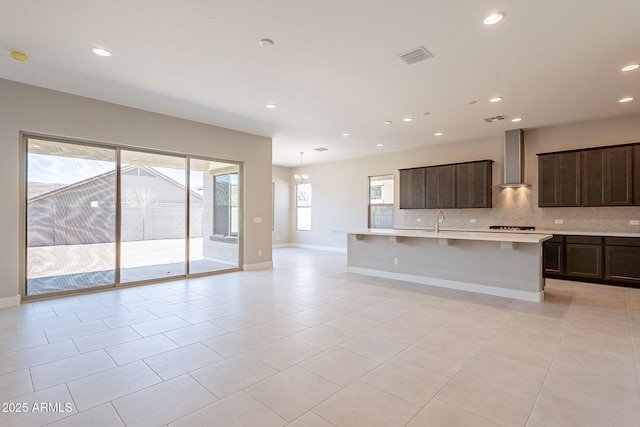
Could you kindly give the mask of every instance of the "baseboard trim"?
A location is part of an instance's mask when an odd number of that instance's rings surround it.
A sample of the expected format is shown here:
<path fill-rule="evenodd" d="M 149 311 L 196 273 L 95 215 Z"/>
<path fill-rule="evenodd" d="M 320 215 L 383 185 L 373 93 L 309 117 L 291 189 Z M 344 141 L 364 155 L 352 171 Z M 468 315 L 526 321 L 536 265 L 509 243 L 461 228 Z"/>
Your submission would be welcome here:
<path fill-rule="evenodd" d="M 263 270 L 272 269 L 273 265 L 272 261 L 267 261 L 269 262 L 265 262 L 250 264 L 244 264 L 243 266 L 243 270 L 246 271 L 252 271 Z"/>
<path fill-rule="evenodd" d="M 6 297 L 0 298 L 0 308 L 6 308 L 20 305 L 21 300 L 21 296 L 19 295 L 15 295 L 17 296 L 10 297 Z"/>
<path fill-rule="evenodd" d="M 314 245 L 295 243 L 289 243 L 283 244 L 273 245 L 273 248 L 299 248 L 319 250 L 337 252 L 343 253 L 347 254 L 347 248 L 334 247 L 332 246 Z"/>
<path fill-rule="evenodd" d="M 544 299 L 544 291 L 536 292 L 530 292 L 489 286 L 464 282 L 400 273 L 356 267 L 348 266 L 346 271 L 369 276 L 378 277 L 440 287 L 484 294 L 521 300 L 533 302 L 542 302 Z"/>

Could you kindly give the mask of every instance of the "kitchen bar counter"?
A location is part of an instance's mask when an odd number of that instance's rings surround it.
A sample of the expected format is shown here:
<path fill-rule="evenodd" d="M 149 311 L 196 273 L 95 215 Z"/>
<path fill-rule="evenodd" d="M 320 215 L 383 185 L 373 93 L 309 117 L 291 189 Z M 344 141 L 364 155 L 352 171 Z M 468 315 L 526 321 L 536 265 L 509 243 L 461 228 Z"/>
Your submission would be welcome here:
<path fill-rule="evenodd" d="M 348 235 L 347 243 L 348 271 L 356 273 L 454 289 L 469 291 L 523 300 L 541 302 L 544 297 L 544 281 L 542 273 L 542 242 L 551 238 L 548 234 L 513 233 L 478 231 L 458 231 L 444 230 L 440 231 L 399 229 L 358 229 L 345 231 Z"/>
<path fill-rule="evenodd" d="M 549 229 L 544 229 L 536 228 L 536 230 L 523 230 L 515 232 L 517 234 L 536 234 L 559 235 L 570 235 L 591 236 L 614 237 L 640 237 L 640 231 L 636 232 L 631 231 L 627 232 L 588 231 Z M 497 233 L 514 233 L 513 231 L 507 230 L 465 229 L 447 228 L 447 230 L 452 231 L 476 232 Z M 426 231 L 433 231 L 433 229 L 426 228 L 404 227 L 393 228 L 393 230 L 405 231 L 407 230 Z"/>

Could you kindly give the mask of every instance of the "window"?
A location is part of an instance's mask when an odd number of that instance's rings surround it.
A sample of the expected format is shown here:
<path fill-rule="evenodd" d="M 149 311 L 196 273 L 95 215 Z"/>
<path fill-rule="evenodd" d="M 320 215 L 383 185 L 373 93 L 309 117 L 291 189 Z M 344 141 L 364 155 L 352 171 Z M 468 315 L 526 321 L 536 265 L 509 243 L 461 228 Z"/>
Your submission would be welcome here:
<path fill-rule="evenodd" d="M 214 178 L 214 234 L 221 236 L 238 236 L 238 172 L 216 175 Z"/>
<path fill-rule="evenodd" d="M 296 184 L 296 205 L 297 223 L 296 230 L 307 231 L 311 230 L 311 183 Z"/>
<path fill-rule="evenodd" d="M 383 175 L 381 176 L 373 176 L 369 177 L 369 228 L 389 228 L 393 227 L 394 193 L 394 175 Z"/>

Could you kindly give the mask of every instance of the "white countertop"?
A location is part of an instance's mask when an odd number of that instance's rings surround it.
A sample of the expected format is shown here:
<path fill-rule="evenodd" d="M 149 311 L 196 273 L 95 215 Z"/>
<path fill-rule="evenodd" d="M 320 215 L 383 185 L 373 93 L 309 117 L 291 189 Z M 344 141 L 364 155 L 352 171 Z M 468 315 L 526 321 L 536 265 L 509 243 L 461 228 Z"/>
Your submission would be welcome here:
<path fill-rule="evenodd" d="M 620 237 L 635 237 L 640 238 L 640 232 L 618 232 L 596 231 L 561 230 L 540 229 L 536 228 L 536 230 L 524 230 L 515 232 L 517 234 L 534 234 L 567 235 L 597 236 Z M 447 228 L 448 231 L 484 232 L 491 233 L 504 233 L 513 234 L 514 232 L 509 230 L 493 230 L 481 229 L 475 230 L 469 229 Z M 405 227 L 395 227 L 394 230 L 410 230 L 433 231 L 432 229 L 424 228 L 424 229 L 412 227 L 413 228 Z"/>
<path fill-rule="evenodd" d="M 437 233 L 435 231 L 426 229 L 356 229 L 343 231 L 348 234 L 361 235 L 368 235 L 396 237 L 432 238 L 437 239 L 466 240 L 492 241 L 526 243 L 540 243 L 551 238 L 552 234 L 529 233 L 499 232 L 481 231 L 442 230 Z"/>

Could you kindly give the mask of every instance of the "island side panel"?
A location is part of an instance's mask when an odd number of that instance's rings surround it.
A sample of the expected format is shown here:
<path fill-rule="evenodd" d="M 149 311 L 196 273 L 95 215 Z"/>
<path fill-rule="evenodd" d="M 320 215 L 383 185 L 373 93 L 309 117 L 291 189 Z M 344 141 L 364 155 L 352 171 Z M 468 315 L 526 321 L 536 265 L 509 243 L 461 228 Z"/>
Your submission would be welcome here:
<path fill-rule="evenodd" d="M 361 235 L 361 240 L 357 240 L 355 234 L 350 234 L 348 240 L 348 265 L 349 271 L 433 285 L 504 296 L 532 301 L 542 301 L 543 287 L 541 243 L 515 243 L 513 249 L 503 250 L 500 241 L 457 240 L 449 239 L 449 247 L 438 239 L 430 238 L 405 238 L 399 242 L 395 242 L 387 236 Z M 398 258 L 398 265 L 394 265 L 394 258 Z"/>

